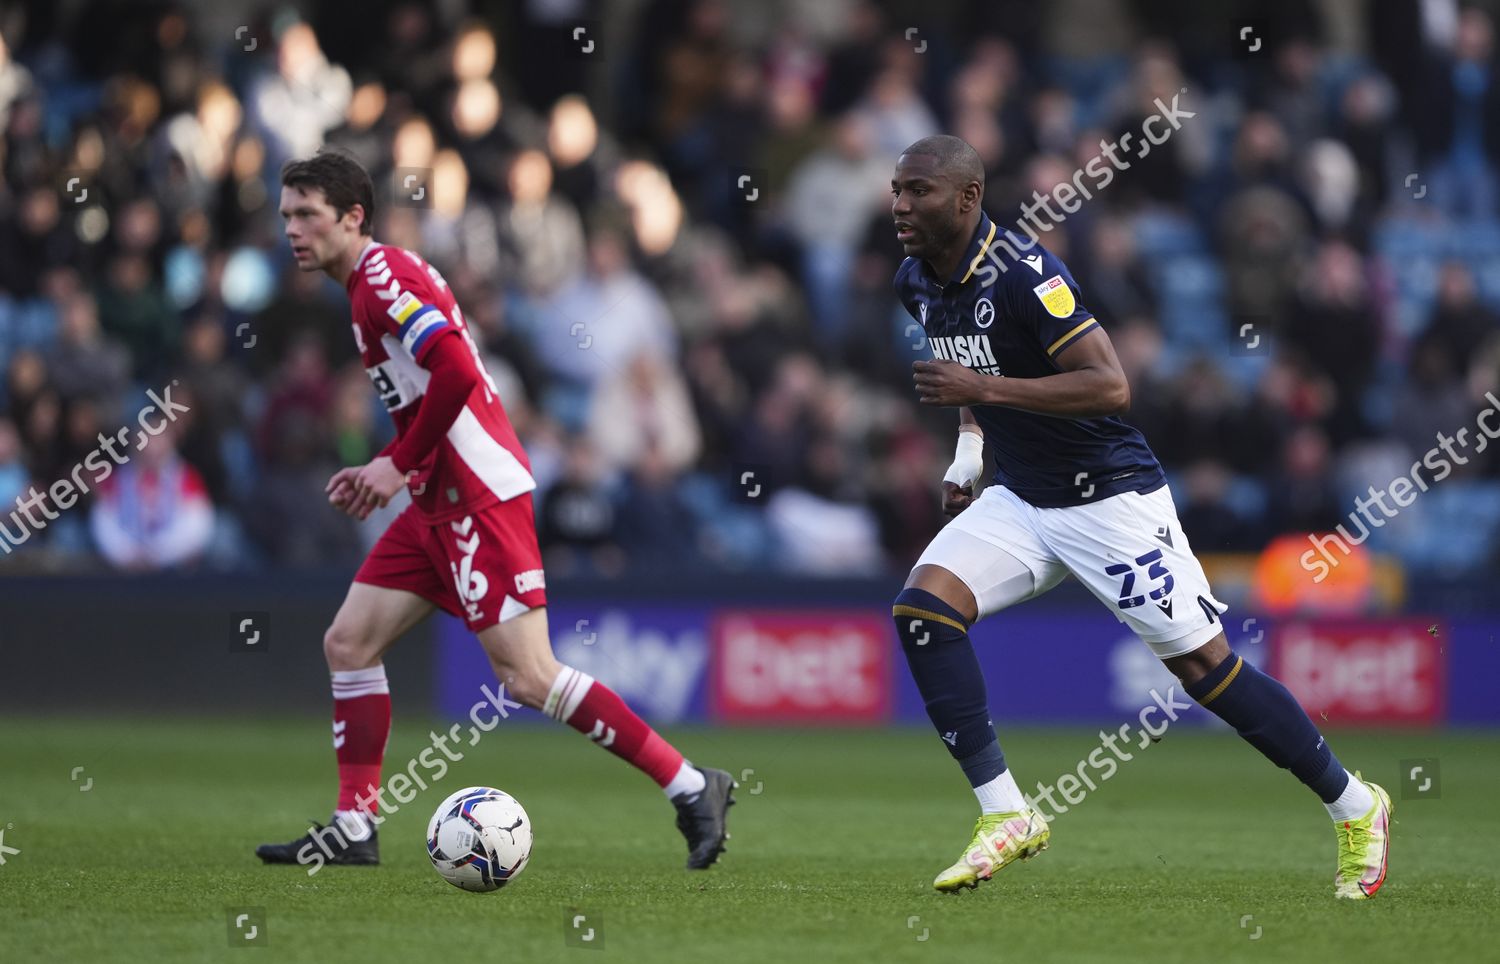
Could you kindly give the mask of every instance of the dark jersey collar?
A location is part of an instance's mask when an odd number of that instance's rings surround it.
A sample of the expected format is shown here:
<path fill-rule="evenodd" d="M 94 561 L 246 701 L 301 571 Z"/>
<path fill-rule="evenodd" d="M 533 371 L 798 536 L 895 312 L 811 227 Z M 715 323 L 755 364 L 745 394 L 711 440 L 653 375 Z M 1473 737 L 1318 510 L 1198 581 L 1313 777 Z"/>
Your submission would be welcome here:
<path fill-rule="evenodd" d="M 997 225 L 981 210 L 981 217 L 963 257 L 957 266 L 952 277 L 942 284 L 961 284 L 969 280 L 981 265 L 997 235 Z M 929 264 L 925 260 L 920 263 L 924 274 L 930 280 L 937 280 Z"/>

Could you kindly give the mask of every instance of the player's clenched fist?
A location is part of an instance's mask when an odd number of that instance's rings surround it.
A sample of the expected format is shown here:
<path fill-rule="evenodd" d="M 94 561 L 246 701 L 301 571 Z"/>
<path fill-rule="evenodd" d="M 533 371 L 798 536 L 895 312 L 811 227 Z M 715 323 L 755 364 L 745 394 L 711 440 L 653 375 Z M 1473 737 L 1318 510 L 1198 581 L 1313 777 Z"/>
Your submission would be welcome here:
<path fill-rule="evenodd" d="M 913 377 L 920 403 L 942 406 L 969 406 L 984 403 L 985 377 L 954 361 L 936 359 L 929 361 L 918 361 L 913 363 Z"/>
<path fill-rule="evenodd" d="M 943 510 L 946 516 L 956 516 L 971 504 L 974 498 L 972 484 L 966 485 L 961 487 L 951 482 L 944 481 L 943 486 Z"/>
<path fill-rule="evenodd" d="M 406 485 L 406 475 L 396 468 L 393 459 L 388 456 L 380 456 L 359 470 L 354 480 L 357 501 L 367 512 L 376 507 L 385 507 L 394 496 Z"/>
<path fill-rule="evenodd" d="M 974 500 L 973 484 L 983 472 L 983 435 L 971 427 L 960 428 L 954 461 L 945 474 L 943 482 L 943 509 L 946 515 L 955 516 L 969 506 Z"/>
<path fill-rule="evenodd" d="M 353 466 L 340 469 L 330 479 L 325 488 L 330 504 L 354 518 L 362 520 L 368 516 L 370 510 L 359 508 L 355 481 L 363 466 Z"/>

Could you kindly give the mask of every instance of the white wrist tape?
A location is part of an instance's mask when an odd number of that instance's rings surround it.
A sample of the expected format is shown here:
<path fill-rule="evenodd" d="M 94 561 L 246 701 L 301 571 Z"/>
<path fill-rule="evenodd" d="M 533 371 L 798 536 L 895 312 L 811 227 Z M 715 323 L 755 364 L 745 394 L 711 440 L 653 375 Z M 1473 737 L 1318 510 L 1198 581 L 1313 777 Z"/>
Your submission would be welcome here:
<path fill-rule="evenodd" d="M 983 437 L 978 432 L 959 431 L 954 461 L 948 469 L 943 481 L 952 483 L 960 487 L 971 486 L 983 471 Z"/>

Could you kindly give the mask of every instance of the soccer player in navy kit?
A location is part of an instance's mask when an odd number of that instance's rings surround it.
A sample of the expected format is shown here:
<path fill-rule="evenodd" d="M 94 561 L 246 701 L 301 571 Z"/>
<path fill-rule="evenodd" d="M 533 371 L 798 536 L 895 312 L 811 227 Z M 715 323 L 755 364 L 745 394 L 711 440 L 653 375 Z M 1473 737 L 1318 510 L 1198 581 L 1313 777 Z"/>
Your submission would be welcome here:
<path fill-rule="evenodd" d="M 1391 803 L 1385 790 L 1346 771 L 1290 692 L 1229 649 L 1219 616 L 1227 608 L 1215 598 L 1179 524 L 1163 471 L 1140 433 L 1117 417 L 1128 409 L 1131 392 L 1107 334 L 1084 306 L 1068 268 L 1032 239 L 1001 230 L 980 208 L 985 174 L 976 151 L 959 138 L 942 135 L 918 140 L 899 157 L 892 180 L 892 216 L 906 256 L 893 282 L 904 307 L 923 327 L 935 358 L 914 363 L 914 381 L 921 403 L 960 409 L 957 455 L 943 482 L 945 511 L 953 517 L 923 552 L 892 608 L 898 635 L 933 724 L 972 785 L 982 810 L 971 841 L 957 861 L 933 880 L 940 892 L 973 887 L 1013 860 L 1029 858 L 1047 847 L 1051 830 L 1019 790 L 998 743 L 968 629 L 977 619 L 1046 592 L 1071 573 L 1141 637 L 1198 703 L 1222 718 L 1266 757 L 1316 791 L 1333 818 L 1338 838 L 1336 897 L 1372 898 L 1385 880 Z M 991 485 L 973 496 L 987 445 L 997 468 Z"/>

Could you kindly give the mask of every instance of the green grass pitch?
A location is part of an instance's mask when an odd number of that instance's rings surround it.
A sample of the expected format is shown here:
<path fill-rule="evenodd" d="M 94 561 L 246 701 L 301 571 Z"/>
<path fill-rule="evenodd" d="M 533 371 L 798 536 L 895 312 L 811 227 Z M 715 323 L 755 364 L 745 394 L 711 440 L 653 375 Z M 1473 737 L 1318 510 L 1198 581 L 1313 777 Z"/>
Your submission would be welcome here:
<path fill-rule="evenodd" d="M 323 869 L 261 866 L 251 851 L 258 842 L 288 839 L 330 810 L 335 779 L 325 720 L 73 721 L 0 717 L 0 856 L 0 961 L 302 962 L 597 961 L 797 962 L 952 961 L 1374 961 L 1496 961 L 1493 916 L 1500 894 L 1494 802 L 1500 795 L 1500 735 L 1489 733 L 1332 734 L 1343 761 L 1387 782 L 1398 808 L 1390 876 L 1378 900 L 1351 904 L 1332 899 L 1334 835 L 1323 809 L 1293 780 L 1226 733 L 1170 731 L 1054 824 L 1051 850 L 1007 869 L 977 891 L 945 897 L 928 886 L 969 837 L 973 798 L 940 743 L 927 731 L 676 730 L 668 734 L 697 761 L 744 773 L 727 856 L 708 873 L 688 874 L 669 805 L 648 781 L 566 729 L 502 723 L 437 784 L 397 813 L 381 828 L 382 867 Z M 431 871 L 421 838 L 432 809 L 446 793 L 469 784 L 499 785 L 522 800 L 536 825 L 532 862 L 515 884 L 494 894 L 461 893 Z M 1072 769 L 1097 743 L 1096 731 L 1002 728 L 1002 742 L 1024 788 Z M 1439 758 L 1441 796 L 1402 800 L 1394 777 L 1401 758 Z M 403 763 L 427 745 L 427 726 L 398 719 L 386 763 Z M 230 920 L 241 907 L 263 914 L 255 945 L 234 946 Z M 595 942 L 569 944 L 569 923 L 580 913 L 595 930 Z"/>

